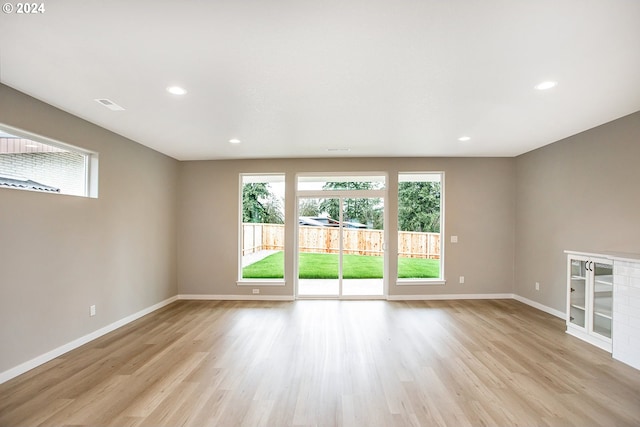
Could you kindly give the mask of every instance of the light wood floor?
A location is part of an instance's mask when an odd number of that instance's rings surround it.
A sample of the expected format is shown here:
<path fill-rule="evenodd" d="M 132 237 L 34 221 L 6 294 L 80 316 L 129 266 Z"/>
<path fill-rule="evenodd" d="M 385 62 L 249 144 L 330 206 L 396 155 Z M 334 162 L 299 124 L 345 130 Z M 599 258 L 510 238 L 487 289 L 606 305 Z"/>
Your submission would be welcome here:
<path fill-rule="evenodd" d="M 640 426 L 640 372 L 612 359 L 610 355 L 564 333 L 564 321 L 512 300 L 493 301 L 443 301 L 419 302 L 345 301 L 250 302 L 179 301 L 0 386 L 0 426 L 283 426 L 296 425 L 349 426 Z"/>

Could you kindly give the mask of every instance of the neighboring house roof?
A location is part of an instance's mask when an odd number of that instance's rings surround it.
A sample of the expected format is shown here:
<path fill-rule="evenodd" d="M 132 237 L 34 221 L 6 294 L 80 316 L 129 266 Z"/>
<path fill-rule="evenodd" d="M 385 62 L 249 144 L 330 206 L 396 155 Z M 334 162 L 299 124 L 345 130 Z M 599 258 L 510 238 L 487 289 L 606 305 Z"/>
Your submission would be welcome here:
<path fill-rule="evenodd" d="M 0 176 L 0 186 L 19 188 L 48 192 L 60 192 L 60 189 L 55 187 L 49 186 L 30 180 L 23 180 L 14 178 L 4 177 Z"/>
<path fill-rule="evenodd" d="M 340 222 L 328 217 L 314 217 L 300 216 L 299 219 L 299 224 L 301 225 L 329 227 L 338 227 Z M 344 221 L 343 226 L 347 228 L 361 228 L 365 229 L 368 228 L 367 225 L 358 222 L 348 221 Z"/>
<path fill-rule="evenodd" d="M 299 224 L 301 225 L 316 226 L 328 226 L 332 225 L 337 226 L 337 220 L 335 224 L 330 224 L 328 221 L 329 219 L 325 217 L 312 217 L 302 216 L 300 217 L 299 218 Z"/>
<path fill-rule="evenodd" d="M 344 221 L 343 223 L 345 228 L 353 228 L 366 229 L 369 227 L 366 225 L 358 222 L 350 221 Z"/>

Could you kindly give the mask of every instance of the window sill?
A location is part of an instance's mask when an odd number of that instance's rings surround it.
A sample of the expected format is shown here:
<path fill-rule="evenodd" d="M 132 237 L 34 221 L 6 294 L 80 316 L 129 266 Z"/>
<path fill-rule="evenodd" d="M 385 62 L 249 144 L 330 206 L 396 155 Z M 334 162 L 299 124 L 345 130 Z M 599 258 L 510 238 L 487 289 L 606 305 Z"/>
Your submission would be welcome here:
<path fill-rule="evenodd" d="M 422 278 L 418 279 L 396 279 L 396 286 L 439 286 L 446 285 L 446 280 L 442 279 L 425 279 Z"/>
<path fill-rule="evenodd" d="M 282 279 L 243 279 L 245 280 L 240 280 L 235 283 L 239 286 L 285 286 L 286 282 Z"/>

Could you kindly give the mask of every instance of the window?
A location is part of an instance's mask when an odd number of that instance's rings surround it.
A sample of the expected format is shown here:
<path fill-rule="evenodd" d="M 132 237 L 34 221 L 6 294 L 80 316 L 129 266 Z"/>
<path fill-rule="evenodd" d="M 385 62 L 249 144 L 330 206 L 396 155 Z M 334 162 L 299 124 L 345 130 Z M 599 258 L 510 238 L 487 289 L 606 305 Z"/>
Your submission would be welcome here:
<path fill-rule="evenodd" d="M 93 153 L 22 131 L 5 126 L 0 126 L 0 188 L 6 188 L 72 195 L 97 197 L 97 155 Z"/>
<path fill-rule="evenodd" d="M 251 282 L 259 281 L 263 282 L 276 281 L 279 285 L 284 277 L 284 229 L 285 225 L 284 206 L 284 197 L 285 176 L 281 174 L 267 174 L 260 175 L 242 174 L 240 181 L 240 197 L 241 201 L 240 214 L 240 261 L 239 273 L 240 281 Z"/>
<path fill-rule="evenodd" d="M 336 190 L 342 191 L 357 190 L 382 190 L 385 186 L 385 175 L 374 175 L 315 175 L 299 176 L 297 182 L 297 191 L 317 191 L 328 192 Z"/>
<path fill-rule="evenodd" d="M 443 255 L 442 251 L 443 219 L 443 173 L 437 172 L 430 173 L 400 173 L 398 179 L 398 284 L 424 284 L 429 282 L 441 284 L 443 279 Z"/>

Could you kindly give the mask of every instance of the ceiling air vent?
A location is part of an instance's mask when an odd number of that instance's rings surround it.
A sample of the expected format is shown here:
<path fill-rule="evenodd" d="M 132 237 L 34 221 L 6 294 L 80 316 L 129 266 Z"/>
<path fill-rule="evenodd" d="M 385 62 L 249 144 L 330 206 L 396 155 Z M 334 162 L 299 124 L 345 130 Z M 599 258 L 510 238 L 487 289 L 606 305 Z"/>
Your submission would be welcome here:
<path fill-rule="evenodd" d="M 95 99 L 95 101 L 96 101 L 107 108 L 113 111 L 121 111 L 125 110 L 124 108 L 120 106 L 108 99 Z"/>

